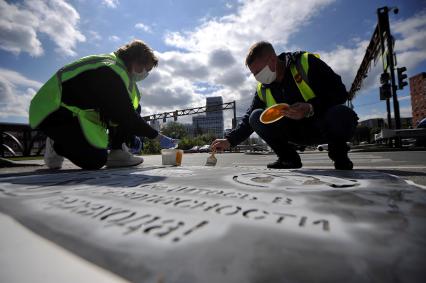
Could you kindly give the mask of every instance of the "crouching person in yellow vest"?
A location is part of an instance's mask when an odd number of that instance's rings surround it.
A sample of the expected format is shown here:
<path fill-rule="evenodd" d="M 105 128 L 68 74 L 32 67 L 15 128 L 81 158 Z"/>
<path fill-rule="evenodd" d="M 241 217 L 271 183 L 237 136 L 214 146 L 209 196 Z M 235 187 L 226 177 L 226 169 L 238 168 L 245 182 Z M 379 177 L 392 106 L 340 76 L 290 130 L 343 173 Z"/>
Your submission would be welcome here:
<path fill-rule="evenodd" d="M 354 166 L 348 156 L 349 147 L 347 143 L 353 135 L 357 124 L 358 118 L 355 112 L 342 104 L 348 99 L 348 94 L 339 75 L 335 74 L 333 70 L 316 55 L 306 52 L 283 53 L 277 56 L 272 45 L 267 42 L 258 42 L 251 47 L 246 58 L 246 64 L 258 82 L 257 88 L 250 107 L 240 123 L 235 129 L 226 135 L 226 139 L 217 139 L 212 144 L 213 149 L 225 149 L 238 144 L 248 138 L 255 131 L 274 151 L 278 157 L 277 161 L 267 165 L 268 168 L 285 169 L 302 168 L 301 158 L 296 151 L 295 144 L 307 145 L 323 143 L 328 143 L 329 155 L 336 169 L 351 170 Z M 285 117 L 270 124 L 263 124 L 259 119 L 264 109 L 278 103 L 287 103 L 290 107 L 285 113 Z"/>
<path fill-rule="evenodd" d="M 65 66 L 55 73 L 40 89 L 30 103 L 29 117 L 31 127 L 39 129 L 47 135 L 45 153 L 45 163 L 50 168 L 61 168 L 64 157 L 83 169 L 98 169 L 106 165 L 110 167 L 119 167 L 134 166 L 143 162 L 143 158 L 132 154 L 126 145 L 126 141 L 135 136 L 143 136 L 151 139 L 158 138 L 162 148 L 175 147 L 175 140 L 160 134 L 148 124 L 140 115 L 140 95 L 136 82 L 143 80 L 158 63 L 158 59 L 150 48 L 142 40 L 134 40 L 110 54 L 94 55 L 85 57 Z M 111 149 L 107 151 L 108 143 Z"/>

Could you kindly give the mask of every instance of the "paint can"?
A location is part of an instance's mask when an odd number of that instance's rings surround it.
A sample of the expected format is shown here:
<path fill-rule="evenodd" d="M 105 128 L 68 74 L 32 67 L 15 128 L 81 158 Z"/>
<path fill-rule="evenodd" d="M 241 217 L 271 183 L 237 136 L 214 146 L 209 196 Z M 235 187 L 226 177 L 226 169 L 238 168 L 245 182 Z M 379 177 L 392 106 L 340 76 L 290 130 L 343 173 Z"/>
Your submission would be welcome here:
<path fill-rule="evenodd" d="M 164 165 L 168 165 L 181 166 L 183 154 L 183 150 L 177 149 L 163 149 L 161 150 L 162 160 L 162 164 Z"/>

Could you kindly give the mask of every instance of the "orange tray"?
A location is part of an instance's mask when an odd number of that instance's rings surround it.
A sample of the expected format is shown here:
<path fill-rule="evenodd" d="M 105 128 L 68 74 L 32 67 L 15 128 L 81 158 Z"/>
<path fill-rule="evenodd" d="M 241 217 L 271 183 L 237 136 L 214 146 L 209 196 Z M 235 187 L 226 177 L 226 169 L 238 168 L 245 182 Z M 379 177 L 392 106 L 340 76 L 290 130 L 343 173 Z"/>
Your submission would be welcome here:
<path fill-rule="evenodd" d="M 279 120 L 285 116 L 285 112 L 283 115 L 282 110 L 286 110 L 289 109 L 289 105 L 285 103 L 280 103 L 269 107 L 263 111 L 260 117 L 260 121 L 265 124 L 269 124 L 275 122 Z"/>

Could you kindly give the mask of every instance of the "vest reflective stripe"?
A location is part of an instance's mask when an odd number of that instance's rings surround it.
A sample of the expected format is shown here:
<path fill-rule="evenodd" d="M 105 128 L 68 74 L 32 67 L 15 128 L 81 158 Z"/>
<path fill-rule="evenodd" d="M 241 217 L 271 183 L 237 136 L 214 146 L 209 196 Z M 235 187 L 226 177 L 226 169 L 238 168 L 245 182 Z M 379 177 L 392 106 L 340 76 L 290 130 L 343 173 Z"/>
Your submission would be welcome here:
<path fill-rule="evenodd" d="M 277 104 L 269 88 L 266 88 L 262 85 L 264 84 L 259 83 L 257 87 L 257 92 L 260 98 L 264 103 L 265 101 L 266 106 L 269 107 L 273 105 Z"/>
<path fill-rule="evenodd" d="M 62 83 L 86 71 L 96 69 L 100 67 L 107 66 L 111 68 L 115 73 L 119 75 L 126 87 L 132 104 L 135 110 L 139 106 L 140 94 L 135 83 L 127 73 L 124 63 L 112 53 L 104 55 L 95 55 L 82 58 L 73 63 L 67 65 L 62 68 L 43 85 L 31 101 L 29 115 L 31 128 L 35 128 L 48 116 L 62 106 L 73 112 L 74 116 L 77 116 L 84 134 L 89 143 L 98 148 L 106 148 L 108 143 L 108 138 L 106 126 L 101 121 L 99 117 L 99 113 L 92 109 L 87 109 L 83 110 L 75 106 L 70 106 L 61 102 L 62 92 Z"/>
<path fill-rule="evenodd" d="M 291 64 L 290 67 L 291 72 L 297 86 L 299 90 L 305 101 L 305 102 L 315 97 L 313 90 L 309 87 L 308 82 L 308 72 L 309 68 L 308 57 L 309 53 L 305 51 L 300 57 L 296 63 L 297 64 Z"/>
<path fill-rule="evenodd" d="M 300 57 L 296 63 L 290 65 L 290 69 L 294 80 L 301 94 L 305 101 L 307 101 L 315 97 L 314 93 L 308 84 L 308 76 L 307 76 L 309 68 L 308 57 L 310 53 L 304 52 Z M 271 92 L 269 88 L 264 88 L 262 84 L 258 83 L 257 93 L 260 99 L 265 102 L 267 107 L 269 107 L 276 104 Z M 266 93 L 266 103 L 263 94 L 262 96 L 262 91 Z M 312 54 L 318 58 L 320 58 L 318 54 Z"/>
<path fill-rule="evenodd" d="M 114 53 L 102 55 L 95 55 L 84 57 L 72 63 L 65 66 L 58 71 L 62 83 L 70 79 L 85 71 L 95 69 L 100 67 L 107 66 L 114 70 L 121 78 L 126 86 L 134 109 L 137 109 L 140 101 L 140 94 L 137 87 L 135 83 L 128 75 L 124 63 L 120 58 L 116 57 Z"/>
<path fill-rule="evenodd" d="M 106 127 L 101 124 L 100 120 L 99 113 L 92 109 L 87 109 L 83 110 L 79 108 L 74 106 L 70 106 L 63 103 L 60 105 L 66 108 L 72 112 L 74 116 L 77 116 L 83 133 L 87 141 L 88 141 L 94 146 L 100 148 L 107 148 L 108 144 L 108 135 Z"/>
<path fill-rule="evenodd" d="M 62 89 L 60 81 L 57 74 L 54 74 L 38 91 L 31 101 L 29 109 L 29 120 L 31 128 L 36 128 L 45 118 L 60 107 L 61 103 L 61 93 Z"/>
<path fill-rule="evenodd" d="M 141 95 L 137 86 L 135 82 L 135 86 L 132 92 L 132 98 L 131 96 L 132 102 L 132 104 L 135 110 L 138 108 L 140 101 Z"/>
<path fill-rule="evenodd" d="M 134 109 L 138 108 L 141 96 L 138 89 L 135 85 L 135 83 L 131 80 L 127 74 L 126 68 L 123 61 L 119 58 L 113 53 L 105 55 L 95 55 L 84 57 L 79 60 L 68 65 L 59 70 L 59 74 L 63 82 L 64 82 L 74 77 L 84 71 L 99 68 L 97 67 L 108 66 L 114 70 L 121 78 L 125 84 L 129 93 L 130 98 L 132 102 Z"/>

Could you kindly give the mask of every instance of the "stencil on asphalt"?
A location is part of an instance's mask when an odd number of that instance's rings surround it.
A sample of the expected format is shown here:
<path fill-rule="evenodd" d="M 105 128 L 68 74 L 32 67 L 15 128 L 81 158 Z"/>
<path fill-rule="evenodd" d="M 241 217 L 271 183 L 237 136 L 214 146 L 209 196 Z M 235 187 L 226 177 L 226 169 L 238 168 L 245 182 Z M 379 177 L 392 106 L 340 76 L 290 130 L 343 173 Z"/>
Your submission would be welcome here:
<path fill-rule="evenodd" d="M 350 276 L 354 282 L 364 280 L 374 273 L 380 281 L 393 281 L 397 279 L 412 279 L 412 275 L 424 274 L 426 247 L 425 217 L 426 213 L 426 192 L 396 177 L 376 172 L 363 170 L 349 172 L 330 170 L 271 170 L 252 167 L 212 168 L 198 167 L 138 168 L 79 172 L 0 178 L 0 209 L 36 232 L 67 248 L 73 252 L 124 277 L 137 282 L 154 282 L 159 274 L 163 274 L 166 282 L 279 282 L 284 276 L 294 282 L 314 280 L 333 281 Z M 310 272 L 298 272 L 302 265 Z M 395 271 L 391 273 L 380 272 L 383 268 Z M 400 260 L 408 254 L 409 260 Z M 363 265 L 363 273 L 358 269 Z"/>

